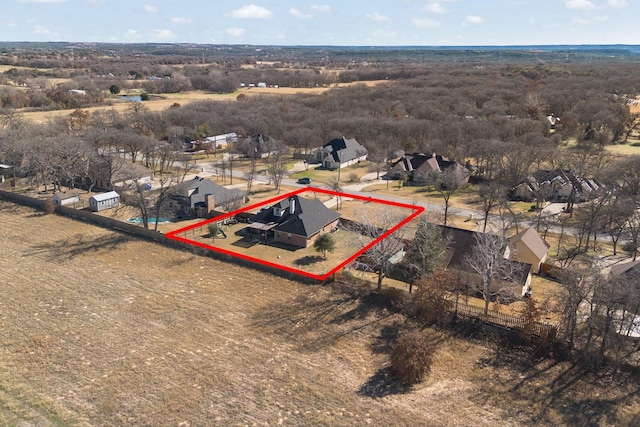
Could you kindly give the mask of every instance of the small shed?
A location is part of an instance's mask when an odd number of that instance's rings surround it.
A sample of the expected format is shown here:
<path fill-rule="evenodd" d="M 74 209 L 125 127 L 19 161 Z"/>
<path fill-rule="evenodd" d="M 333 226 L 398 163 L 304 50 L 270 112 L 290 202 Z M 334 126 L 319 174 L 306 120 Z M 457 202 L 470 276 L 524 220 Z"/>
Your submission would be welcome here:
<path fill-rule="evenodd" d="M 91 211 L 97 212 L 113 208 L 119 206 L 120 200 L 120 195 L 115 191 L 111 191 L 109 192 L 100 194 L 93 196 L 89 199 L 89 207 Z"/>
<path fill-rule="evenodd" d="M 80 198 L 77 192 L 73 191 L 66 191 L 64 192 L 58 192 L 53 195 L 53 201 L 56 206 L 61 206 L 72 205 L 80 202 Z"/>

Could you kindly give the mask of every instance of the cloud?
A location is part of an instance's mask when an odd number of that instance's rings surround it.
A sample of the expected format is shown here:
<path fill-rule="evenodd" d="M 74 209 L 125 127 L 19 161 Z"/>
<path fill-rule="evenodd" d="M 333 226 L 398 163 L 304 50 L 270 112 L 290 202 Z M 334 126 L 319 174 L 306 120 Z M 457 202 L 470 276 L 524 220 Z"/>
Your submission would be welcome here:
<path fill-rule="evenodd" d="M 464 26 L 477 25 L 482 24 L 485 22 L 483 18 L 478 16 L 466 16 L 464 21 L 463 24 Z"/>
<path fill-rule="evenodd" d="M 442 14 L 446 12 L 443 6 L 439 3 L 430 3 L 425 7 L 427 11 L 433 13 L 438 14 Z"/>
<path fill-rule="evenodd" d="M 586 25 L 590 22 L 588 20 L 581 18 L 575 18 L 571 21 L 574 22 L 575 24 L 582 25 Z"/>
<path fill-rule="evenodd" d="M 237 37 L 240 37 L 244 35 L 245 31 L 243 28 L 229 28 L 226 30 L 227 34 Z"/>
<path fill-rule="evenodd" d="M 169 20 L 173 23 L 182 24 L 189 24 L 193 22 L 193 19 L 185 17 L 173 17 Z"/>
<path fill-rule="evenodd" d="M 151 35 L 154 39 L 159 40 L 168 40 L 175 39 L 176 35 L 171 31 L 166 29 L 157 29 L 152 31 Z"/>
<path fill-rule="evenodd" d="M 368 14 L 367 13 L 366 17 L 374 21 L 378 22 L 389 21 L 390 19 L 388 16 L 382 15 L 376 12 L 372 12 L 374 13 Z"/>
<path fill-rule="evenodd" d="M 608 0 L 607 3 L 610 7 L 618 9 L 619 8 L 624 8 L 628 6 L 629 4 L 627 0 Z"/>
<path fill-rule="evenodd" d="M 69 0 L 16 0 L 20 3 L 61 3 L 66 2 Z"/>
<path fill-rule="evenodd" d="M 296 17 L 301 18 L 312 18 L 313 16 L 309 14 L 305 14 L 305 13 L 299 10 L 294 8 L 290 8 L 289 11 L 290 14 Z"/>
<path fill-rule="evenodd" d="M 319 12 L 329 12 L 331 11 L 331 7 L 327 5 L 318 5 L 314 4 L 310 7 L 311 9 L 311 10 Z"/>
<path fill-rule="evenodd" d="M 572 10 L 581 10 L 585 11 L 594 10 L 596 9 L 596 7 L 591 1 L 587 0 L 565 0 L 564 3 L 565 3 L 565 7 Z"/>
<path fill-rule="evenodd" d="M 52 33 L 46 27 L 39 25 L 35 27 L 33 33 L 39 35 L 51 35 Z"/>
<path fill-rule="evenodd" d="M 107 0 L 86 0 L 86 1 L 89 5 L 96 6 L 101 6 L 105 5 L 106 1 Z"/>
<path fill-rule="evenodd" d="M 427 28 L 427 29 L 439 27 L 441 24 L 437 21 L 427 18 L 414 18 L 411 22 L 415 27 L 420 28 Z"/>
<path fill-rule="evenodd" d="M 231 12 L 231 16 L 235 18 L 246 19 L 262 19 L 271 18 L 272 12 L 262 7 L 255 5 L 248 5 L 236 10 Z"/>
<path fill-rule="evenodd" d="M 143 9 L 145 12 L 152 13 L 157 13 L 158 10 L 156 6 L 151 5 L 147 4 L 146 3 L 143 7 Z"/>
<path fill-rule="evenodd" d="M 138 31 L 134 29 L 129 29 L 123 34 L 123 39 L 130 41 L 137 41 L 141 40 L 141 37 Z"/>

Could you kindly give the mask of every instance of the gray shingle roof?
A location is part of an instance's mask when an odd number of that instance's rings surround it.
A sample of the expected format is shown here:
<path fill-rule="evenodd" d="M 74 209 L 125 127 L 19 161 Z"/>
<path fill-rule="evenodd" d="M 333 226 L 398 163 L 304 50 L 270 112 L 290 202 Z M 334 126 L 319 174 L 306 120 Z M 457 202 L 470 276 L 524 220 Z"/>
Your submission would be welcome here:
<path fill-rule="evenodd" d="M 330 154 L 334 162 L 343 163 L 356 159 L 364 155 L 368 154 L 368 150 L 354 139 L 347 139 L 343 137 L 334 139 L 324 145 L 322 149 L 326 153 Z"/>
<path fill-rule="evenodd" d="M 340 214 L 326 207 L 320 200 L 314 199 L 307 199 L 296 195 L 290 198 L 284 199 L 269 208 L 257 214 L 250 218 L 250 222 L 257 222 L 266 224 L 273 223 L 279 224 L 274 229 L 279 231 L 304 236 L 308 238 L 316 234 L 324 227 L 339 218 Z M 282 216 L 275 216 L 275 210 L 282 210 Z M 293 213 L 289 210 L 293 201 Z"/>
<path fill-rule="evenodd" d="M 182 182 L 174 187 L 174 194 L 189 199 L 192 208 L 199 203 L 205 203 L 207 195 L 213 195 L 215 206 L 223 206 L 229 203 L 244 197 L 246 193 L 237 189 L 229 189 L 214 183 L 208 179 L 197 176 L 191 180 Z M 192 191 L 198 189 L 197 193 L 188 194 Z"/>

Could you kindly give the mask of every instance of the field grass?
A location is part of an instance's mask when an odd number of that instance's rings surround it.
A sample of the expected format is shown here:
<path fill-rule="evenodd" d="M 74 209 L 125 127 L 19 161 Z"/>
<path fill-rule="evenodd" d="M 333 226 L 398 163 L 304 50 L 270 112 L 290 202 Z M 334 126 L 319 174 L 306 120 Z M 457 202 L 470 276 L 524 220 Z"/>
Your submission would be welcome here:
<path fill-rule="evenodd" d="M 194 91 L 172 94 L 164 94 L 154 95 L 151 100 L 144 102 L 144 106 L 150 111 L 154 112 L 163 111 L 170 107 L 175 103 L 182 105 L 186 105 L 193 102 L 202 101 L 235 101 L 240 93 L 247 96 L 266 95 L 318 94 L 324 93 L 331 88 L 326 87 L 308 88 L 289 88 L 282 87 L 278 88 L 261 88 L 241 89 L 233 93 L 225 94 L 218 94 L 208 93 L 201 91 Z M 46 123 L 54 118 L 67 116 L 74 110 L 69 110 L 37 111 L 36 112 L 18 111 L 25 120 L 31 121 L 37 123 Z M 126 111 L 129 107 L 129 102 L 116 100 L 111 100 L 112 105 L 84 108 L 82 109 L 92 112 L 96 111 L 115 110 L 121 113 Z M 373 85 L 389 83 L 384 81 L 372 81 L 365 84 Z M 345 83 L 335 87 L 340 87 L 352 85 L 357 83 Z M 358 82 L 362 84 L 366 82 Z"/>
<path fill-rule="evenodd" d="M 640 155 L 640 143 L 635 142 L 630 144 L 624 144 L 610 145 L 606 147 L 606 150 L 612 154 L 619 156 Z"/>
<path fill-rule="evenodd" d="M 44 216 L 32 210 L 0 201 L 0 227 L 2 287 L 5 297 L 0 300 L 0 425 L 324 425 L 331 426 L 378 425 L 399 426 L 638 425 L 640 410 L 638 380 L 623 372 L 592 375 L 568 364 L 533 358 L 528 352 L 509 351 L 481 339 L 472 340 L 429 329 L 424 330 L 438 347 L 432 372 L 425 382 L 412 389 L 403 389 L 389 380 L 388 353 L 393 339 L 404 327 L 405 319 L 374 300 L 358 300 L 324 287 L 301 284 L 249 269 L 153 244 L 54 215 Z"/>

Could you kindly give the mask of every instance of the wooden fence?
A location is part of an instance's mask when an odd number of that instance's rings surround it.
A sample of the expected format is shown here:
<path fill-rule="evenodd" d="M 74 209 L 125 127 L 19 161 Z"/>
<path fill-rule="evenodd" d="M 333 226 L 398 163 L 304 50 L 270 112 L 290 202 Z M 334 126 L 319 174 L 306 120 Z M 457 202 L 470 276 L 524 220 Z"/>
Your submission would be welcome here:
<path fill-rule="evenodd" d="M 518 331 L 524 331 L 545 339 L 551 339 L 555 338 L 558 329 L 555 325 L 544 322 L 530 321 L 520 316 L 490 311 L 484 315 L 484 308 L 473 306 L 463 303 L 457 303 L 452 310 L 459 316 L 478 320 L 482 322 Z"/>
<path fill-rule="evenodd" d="M 318 283 L 317 279 L 312 278 L 274 267 L 257 263 L 227 254 L 202 248 L 195 245 L 167 238 L 163 233 L 148 229 L 141 226 L 117 220 L 85 210 L 76 209 L 64 206 L 56 206 L 56 213 L 74 219 L 90 223 L 120 232 L 125 233 L 168 246 L 184 250 L 188 250 L 200 255 L 262 271 L 287 279 L 303 283 Z M 44 205 L 44 200 L 37 199 L 11 192 L 0 190 L 0 198 L 19 204 L 42 210 Z"/>

